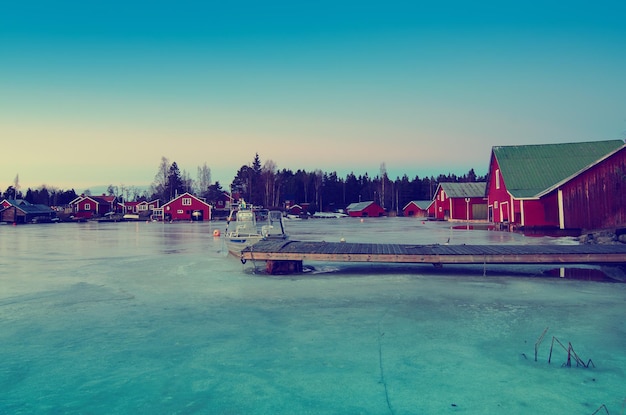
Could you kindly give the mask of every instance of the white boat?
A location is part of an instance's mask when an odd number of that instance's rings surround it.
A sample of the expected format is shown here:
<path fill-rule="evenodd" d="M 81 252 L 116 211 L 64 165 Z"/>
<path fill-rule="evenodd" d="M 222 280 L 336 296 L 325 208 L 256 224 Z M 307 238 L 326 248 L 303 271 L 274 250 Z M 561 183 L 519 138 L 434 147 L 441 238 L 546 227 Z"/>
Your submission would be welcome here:
<path fill-rule="evenodd" d="M 225 243 L 228 250 L 233 255 L 240 256 L 242 250 L 261 240 L 268 239 L 287 239 L 288 237 L 285 231 L 282 212 L 273 210 L 254 208 L 246 208 L 245 204 L 232 211 L 228 218 L 225 236 Z"/>

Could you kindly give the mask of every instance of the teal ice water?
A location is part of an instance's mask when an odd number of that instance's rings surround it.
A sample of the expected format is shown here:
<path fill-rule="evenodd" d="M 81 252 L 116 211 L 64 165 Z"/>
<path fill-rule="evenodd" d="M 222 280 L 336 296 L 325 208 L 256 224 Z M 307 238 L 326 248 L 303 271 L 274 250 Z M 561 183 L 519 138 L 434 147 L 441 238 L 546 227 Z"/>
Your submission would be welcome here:
<path fill-rule="evenodd" d="M 445 267 L 439 270 L 429 265 L 406 265 L 317 263 L 304 275 L 267 276 L 261 263 L 245 263 L 225 253 L 222 239 L 212 236 L 215 229 L 223 231 L 225 223 L 153 223 L 149 222 L 0 226 L 0 414 L 564 414 L 591 414 L 604 404 L 611 414 L 623 411 L 626 389 L 626 284 L 548 277 L 545 267 Z M 575 243 L 568 238 L 527 237 L 517 234 L 407 218 L 288 221 L 287 228 L 293 239 L 363 242 L 432 243 Z M 572 347 L 586 364 L 590 358 L 596 367 L 563 367 L 568 355 L 552 338 Z M 535 358 L 535 343 L 546 327 L 547 331 Z"/>

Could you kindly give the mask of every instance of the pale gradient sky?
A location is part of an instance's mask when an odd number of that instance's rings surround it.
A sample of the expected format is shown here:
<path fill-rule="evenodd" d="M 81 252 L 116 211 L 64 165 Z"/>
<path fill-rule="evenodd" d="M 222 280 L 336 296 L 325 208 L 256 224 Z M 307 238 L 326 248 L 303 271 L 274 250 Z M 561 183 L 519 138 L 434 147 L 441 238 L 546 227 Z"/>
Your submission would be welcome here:
<path fill-rule="evenodd" d="M 224 2 L 102 1 L 5 1 L 0 4 L 0 133 L 1 139 L 0 190 L 4 191 L 19 173 L 22 189 L 44 185 L 77 190 L 100 185 L 146 185 L 152 182 L 163 155 L 196 178 L 196 168 L 206 162 L 225 189 L 241 166 L 250 163 L 258 151 L 262 162 L 272 159 L 279 168 L 336 171 L 342 178 L 348 173 L 377 175 L 383 161 L 390 177 L 466 172 L 471 168 L 485 175 L 491 146 L 504 145 L 606 140 L 626 137 L 626 1 L 512 2 L 328 1 Z"/>

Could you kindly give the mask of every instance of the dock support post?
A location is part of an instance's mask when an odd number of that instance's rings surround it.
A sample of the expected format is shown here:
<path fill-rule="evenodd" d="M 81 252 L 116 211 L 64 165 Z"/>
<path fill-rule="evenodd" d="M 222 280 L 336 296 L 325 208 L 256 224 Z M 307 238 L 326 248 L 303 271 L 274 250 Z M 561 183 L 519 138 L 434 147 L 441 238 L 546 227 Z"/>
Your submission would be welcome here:
<path fill-rule="evenodd" d="M 266 273 L 273 275 L 301 273 L 303 269 L 303 262 L 296 260 L 267 260 L 266 263 Z"/>

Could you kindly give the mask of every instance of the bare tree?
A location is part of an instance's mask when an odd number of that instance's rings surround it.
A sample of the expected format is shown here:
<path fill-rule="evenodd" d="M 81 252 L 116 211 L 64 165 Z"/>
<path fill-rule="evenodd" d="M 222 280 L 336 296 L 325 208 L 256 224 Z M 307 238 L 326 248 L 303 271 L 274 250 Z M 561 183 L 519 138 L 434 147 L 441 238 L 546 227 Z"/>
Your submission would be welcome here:
<path fill-rule="evenodd" d="M 17 199 L 18 197 L 20 187 L 19 182 L 19 174 L 16 174 L 14 181 L 14 199 Z"/>
<path fill-rule="evenodd" d="M 274 187 L 274 197 L 273 206 L 277 207 L 280 206 L 281 202 L 281 189 L 282 185 L 284 182 L 284 176 L 278 172 L 275 174 Z"/>
<path fill-rule="evenodd" d="M 117 196 L 119 192 L 118 191 L 118 187 L 111 184 L 109 184 L 107 188 L 107 195 L 110 196 Z"/>
<path fill-rule="evenodd" d="M 122 182 L 119 186 L 119 194 L 124 202 L 128 202 L 132 200 L 129 197 L 129 188 L 123 183 Z M 117 190 L 116 188 L 116 192 L 117 194 Z"/>
<path fill-rule="evenodd" d="M 124 202 L 137 201 L 138 195 L 138 189 L 134 186 L 128 186 L 121 183 L 119 187 L 119 194 Z"/>
<path fill-rule="evenodd" d="M 388 180 L 386 166 L 385 162 L 382 162 L 380 166 L 380 170 L 381 192 L 381 196 L 380 200 L 381 206 L 384 210 L 385 204 L 385 182 Z"/>
<path fill-rule="evenodd" d="M 211 184 L 211 169 L 208 167 L 206 161 L 200 168 L 200 165 L 197 169 L 196 191 L 199 196 L 205 197 L 208 192 L 209 187 Z"/>
<path fill-rule="evenodd" d="M 181 176 L 183 187 L 185 192 L 193 192 L 194 187 L 194 181 L 186 170 L 182 170 Z"/>
<path fill-rule="evenodd" d="M 139 188 L 133 185 L 125 187 L 126 193 L 126 198 L 125 200 L 137 201 L 140 197 L 141 192 Z"/>
<path fill-rule="evenodd" d="M 157 195 L 164 201 L 169 200 L 167 193 L 166 195 L 167 190 L 168 176 L 170 168 L 170 164 L 168 159 L 164 156 L 162 156 L 161 161 L 159 165 L 157 173 L 155 176 L 154 181 L 152 185 L 153 189 L 153 193 Z"/>
<path fill-rule="evenodd" d="M 275 195 L 275 187 L 276 173 L 277 167 L 275 162 L 271 160 L 267 160 L 263 165 L 261 172 L 261 176 L 263 180 L 265 187 L 265 206 L 276 206 L 275 202 L 276 202 L 274 195 Z"/>
<path fill-rule="evenodd" d="M 318 210 L 321 211 L 322 209 L 322 195 L 321 190 L 323 182 L 324 172 L 320 169 L 315 169 L 313 173 L 315 193 L 315 202 L 318 206 Z"/>

